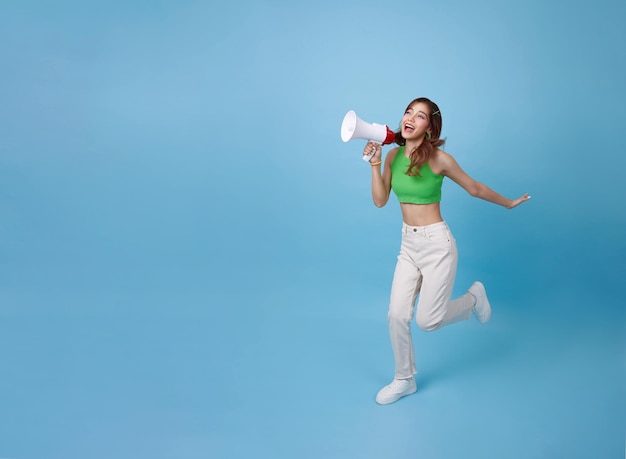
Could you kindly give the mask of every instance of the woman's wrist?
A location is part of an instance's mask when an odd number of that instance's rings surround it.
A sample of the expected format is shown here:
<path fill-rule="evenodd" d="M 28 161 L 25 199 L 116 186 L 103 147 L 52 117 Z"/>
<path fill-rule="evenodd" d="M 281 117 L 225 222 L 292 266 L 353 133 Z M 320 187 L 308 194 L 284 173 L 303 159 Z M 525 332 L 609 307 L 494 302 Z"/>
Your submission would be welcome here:
<path fill-rule="evenodd" d="M 379 160 L 372 162 L 370 162 L 370 164 L 373 168 L 373 166 L 378 166 L 382 164 L 382 160 L 379 159 Z"/>

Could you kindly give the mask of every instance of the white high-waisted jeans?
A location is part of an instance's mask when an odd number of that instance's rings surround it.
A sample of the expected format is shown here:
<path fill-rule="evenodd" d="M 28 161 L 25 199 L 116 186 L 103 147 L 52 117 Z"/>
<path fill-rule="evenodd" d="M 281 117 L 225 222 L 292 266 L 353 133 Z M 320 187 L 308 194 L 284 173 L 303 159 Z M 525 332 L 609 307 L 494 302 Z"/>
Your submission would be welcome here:
<path fill-rule="evenodd" d="M 416 299 L 419 292 L 416 320 L 419 327 L 426 331 L 431 331 L 452 323 L 470 318 L 475 298 L 468 293 L 451 301 L 458 259 L 456 243 L 445 221 L 425 226 L 410 226 L 404 223 L 402 227 L 402 242 L 393 279 L 388 317 L 390 336 L 395 359 L 395 378 L 411 378 L 416 372 L 414 353 L 410 326 L 415 310 Z"/>

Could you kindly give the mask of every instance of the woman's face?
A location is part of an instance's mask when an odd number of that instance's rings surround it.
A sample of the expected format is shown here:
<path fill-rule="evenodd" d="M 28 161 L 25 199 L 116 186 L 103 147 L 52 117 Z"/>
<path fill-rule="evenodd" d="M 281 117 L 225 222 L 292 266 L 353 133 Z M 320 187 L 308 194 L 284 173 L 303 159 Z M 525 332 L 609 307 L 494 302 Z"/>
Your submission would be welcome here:
<path fill-rule="evenodd" d="M 424 136 L 429 129 L 430 108 L 424 103 L 420 102 L 416 102 L 409 107 L 402 118 L 401 125 L 401 135 L 405 140 L 418 139 Z"/>

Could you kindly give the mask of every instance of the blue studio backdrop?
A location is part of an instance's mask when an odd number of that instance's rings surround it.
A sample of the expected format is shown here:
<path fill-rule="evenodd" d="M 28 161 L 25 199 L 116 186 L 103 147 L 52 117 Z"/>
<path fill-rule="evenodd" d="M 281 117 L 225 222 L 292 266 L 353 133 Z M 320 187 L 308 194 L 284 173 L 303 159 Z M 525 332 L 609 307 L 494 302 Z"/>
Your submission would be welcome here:
<path fill-rule="evenodd" d="M 618 458 L 624 455 L 624 301 L 621 289 L 626 266 L 624 192 L 626 44 L 626 5 L 612 0 L 576 4 L 558 0 L 517 2 L 313 1 L 40 1 L 0 2 L 0 459 L 197 458 Z M 365 120 L 397 128 L 406 105 L 420 95 L 433 99 L 441 108 L 446 149 L 468 174 L 511 199 L 529 192 L 533 199 L 512 211 L 472 198 L 449 179 L 444 182 L 442 213 L 456 237 L 460 256 L 454 294 L 462 294 L 475 279 L 485 282 L 494 310 L 487 326 L 471 320 L 427 335 L 414 327 L 419 393 L 389 406 L 376 406 L 374 394 L 394 376 L 386 323 L 389 289 L 400 240 L 401 213 L 394 197 L 380 210 L 370 200 L 370 167 L 360 159 L 365 140 L 340 141 L 340 124 L 349 109 Z"/>

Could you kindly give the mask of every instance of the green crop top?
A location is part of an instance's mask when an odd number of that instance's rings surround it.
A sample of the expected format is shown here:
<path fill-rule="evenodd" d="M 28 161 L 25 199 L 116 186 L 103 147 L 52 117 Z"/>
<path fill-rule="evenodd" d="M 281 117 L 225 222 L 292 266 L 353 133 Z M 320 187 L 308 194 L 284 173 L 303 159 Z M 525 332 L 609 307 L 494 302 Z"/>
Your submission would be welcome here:
<path fill-rule="evenodd" d="M 404 151 L 405 147 L 400 147 L 391 165 L 392 178 L 391 183 L 392 189 L 397 196 L 400 203 L 425 204 L 435 203 L 441 201 L 441 196 L 442 184 L 444 176 L 433 173 L 427 161 L 421 168 L 419 172 L 421 176 L 410 176 L 406 173 L 410 163 L 410 159 L 405 157 Z"/>

